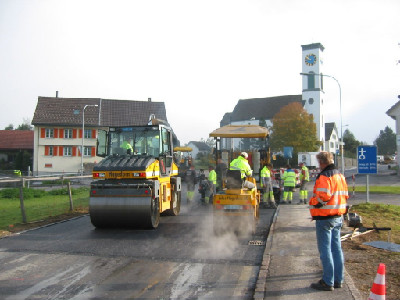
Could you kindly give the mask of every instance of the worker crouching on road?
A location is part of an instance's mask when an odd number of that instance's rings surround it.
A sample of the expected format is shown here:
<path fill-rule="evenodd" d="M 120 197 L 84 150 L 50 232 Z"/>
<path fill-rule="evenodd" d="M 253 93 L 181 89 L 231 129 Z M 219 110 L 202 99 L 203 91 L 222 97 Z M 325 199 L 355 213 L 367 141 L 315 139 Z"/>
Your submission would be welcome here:
<path fill-rule="evenodd" d="M 342 225 L 342 216 L 346 211 L 346 207 L 348 196 L 348 190 L 346 181 L 343 175 L 335 168 L 332 154 L 328 152 L 320 152 L 317 156 L 321 171 L 316 180 L 313 191 L 313 196 L 309 202 L 309 207 L 312 218 L 316 221 L 316 233 L 317 243 L 323 270 L 323 277 L 317 283 L 313 283 L 310 287 L 317 290 L 332 291 L 336 288 L 341 288 L 344 277 L 344 260 L 341 245 L 341 237 L 340 232 Z"/>
<path fill-rule="evenodd" d="M 292 202 L 293 197 L 293 193 L 296 183 L 296 174 L 289 164 L 286 167 L 286 169 L 282 177 L 282 178 L 284 182 L 283 204 L 287 204 L 287 198 L 290 205 Z"/>
<path fill-rule="evenodd" d="M 261 169 L 260 173 L 261 181 L 261 186 L 263 189 L 263 206 L 266 207 L 276 208 L 276 206 L 273 191 L 271 175 L 272 170 L 272 166 L 271 164 L 267 164 Z M 269 199 L 268 204 L 267 203 L 267 199 L 268 201 Z"/>
<path fill-rule="evenodd" d="M 299 190 L 300 198 L 298 205 L 299 204 L 303 204 L 301 203 L 307 204 L 308 196 L 308 191 L 306 186 L 309 181 L 309 171 L 308 169 L 303 162 L 300 162 L 299 165 L 301 169 L 300 177 L 301 185 Z"/>
<path fill-rule="evenodd" d="M 240 170 L 241 172 L 241 177 L 243 181 L 243 187 L 247 188 L 252 189 L 255 187 L 253 183 L 250 182 L 245 180 L 247 176 L 248 177 L 252 176 L 252 170 L 247 160 L 248 156 L 249 155 L 245 152 L 241 152 L 241 154 L 235 159 L 230 163 L 230 170 Z"/>

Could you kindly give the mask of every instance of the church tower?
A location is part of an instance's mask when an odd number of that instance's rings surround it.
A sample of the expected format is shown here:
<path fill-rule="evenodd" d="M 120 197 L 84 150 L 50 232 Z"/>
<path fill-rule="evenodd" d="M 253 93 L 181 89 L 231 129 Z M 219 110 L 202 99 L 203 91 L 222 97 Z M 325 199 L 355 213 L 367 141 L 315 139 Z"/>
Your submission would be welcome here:
<path fill-rule="evenodd" d="M 319 43 L 314 43 L 307 45 L 302 45 L 302 99 L 304 103 L 304 108 L 308 113 L 313 115 L 317 131 L 317 137 L 322 143 L 323 146 L 325 142 L 325 123 L 323 111 L 323 97 L 324 93 L 323 88 L 323 77 L 318 74 L 323 74 L 322 70 L 323 64 L 322 53 L 324 49 L 323 45 Z"/>

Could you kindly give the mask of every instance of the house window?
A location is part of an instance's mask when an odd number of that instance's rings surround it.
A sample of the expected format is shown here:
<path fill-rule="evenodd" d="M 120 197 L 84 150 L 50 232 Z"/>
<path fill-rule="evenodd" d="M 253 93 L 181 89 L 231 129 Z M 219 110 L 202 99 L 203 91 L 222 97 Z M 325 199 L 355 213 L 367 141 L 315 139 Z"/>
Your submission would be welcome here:
<path fill-rule="evenodd" d="M 334 142 L 330 142 L 330 148 L 335 148 L 335 143 Z"/>
<path fill-rule="evenodd" d="M 90 129 L 85 129 L 84 139 L 85 138 L 89 139 L 92 138 L 92 130 Z"/>
<path fill-rule="evenodd" d="M 54 129 L 46 128 L 45 131 L 45 137 L 48 138 L 54 138 Z"/>
<path fill-rule="evenodd" d="M 84 147 L 84 156 L 91 156 L 91 147 Z"/>
<path fill-rule="evenodd" d="M 68 146 L 64 146 L 63 149 L 63 156 L 72 156 L 72 147 Z"/>
<path fill-rule="evenodd" d="M 65 129 L 64 132 L 64 138 L 71 139 L 73 137 L 73 133 L 72 129 Z"/>
<path fill-rule="evenodd" d="M 53 156 L 54 154 L 54 150 L 53 146 L 49 146 L 49 150 L 48 154 L 49 156 Z"/>

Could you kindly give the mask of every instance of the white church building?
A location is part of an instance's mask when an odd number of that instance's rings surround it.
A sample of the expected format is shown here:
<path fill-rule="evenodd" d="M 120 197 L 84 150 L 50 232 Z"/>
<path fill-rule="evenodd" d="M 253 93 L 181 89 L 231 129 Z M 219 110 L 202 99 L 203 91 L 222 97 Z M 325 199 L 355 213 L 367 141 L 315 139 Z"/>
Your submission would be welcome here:
<path fill-rule="evenodd" d="M 324 116 L 324 101 L 323 78 L 323 55 L 324 48 L 322 44 L 318 43 L 312 43 L 314 44 L 302 45 L 302 77 L 302 94 L 298 95 L 286 95 L 273 97 L 244 99 L 239 100 L 233 111 L 224 115 L 220 123 L 221 127 L 229 124 L 236 125 L 242 125 L 246 124 L 259 125 L 260 120 L 265 120 L 267 127 L 272 126 L 272 120 L 276 113 L 278 113 L 282 107 L 294 102 L 298 102 L 302 104 L 304 108 L 308 113 L 313 115 L 317 131 L 317 138 L 321 141 L 322 145 L 321 150 L 331 152 L 337 154 L 339 150 L 339 135 L 335 123 L 326 123 Z M 232 148 L 231 141 L 225 139 L 222 143 L 222 147 L 226 149 Z M 235 141 L 233 145 L 235 149 L 239 148 L 239 141 Z"/>

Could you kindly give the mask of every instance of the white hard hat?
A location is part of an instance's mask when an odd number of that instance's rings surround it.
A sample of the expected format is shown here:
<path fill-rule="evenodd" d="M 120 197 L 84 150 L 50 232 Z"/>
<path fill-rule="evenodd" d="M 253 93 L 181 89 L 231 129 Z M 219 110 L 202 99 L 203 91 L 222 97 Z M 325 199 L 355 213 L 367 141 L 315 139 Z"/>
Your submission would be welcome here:
<path fill-rule="evenodd" d="M 248 157 L 248 156 L 247 152 L 241 152 L 241 156 L 242 156 L 247 159 Z"/>

